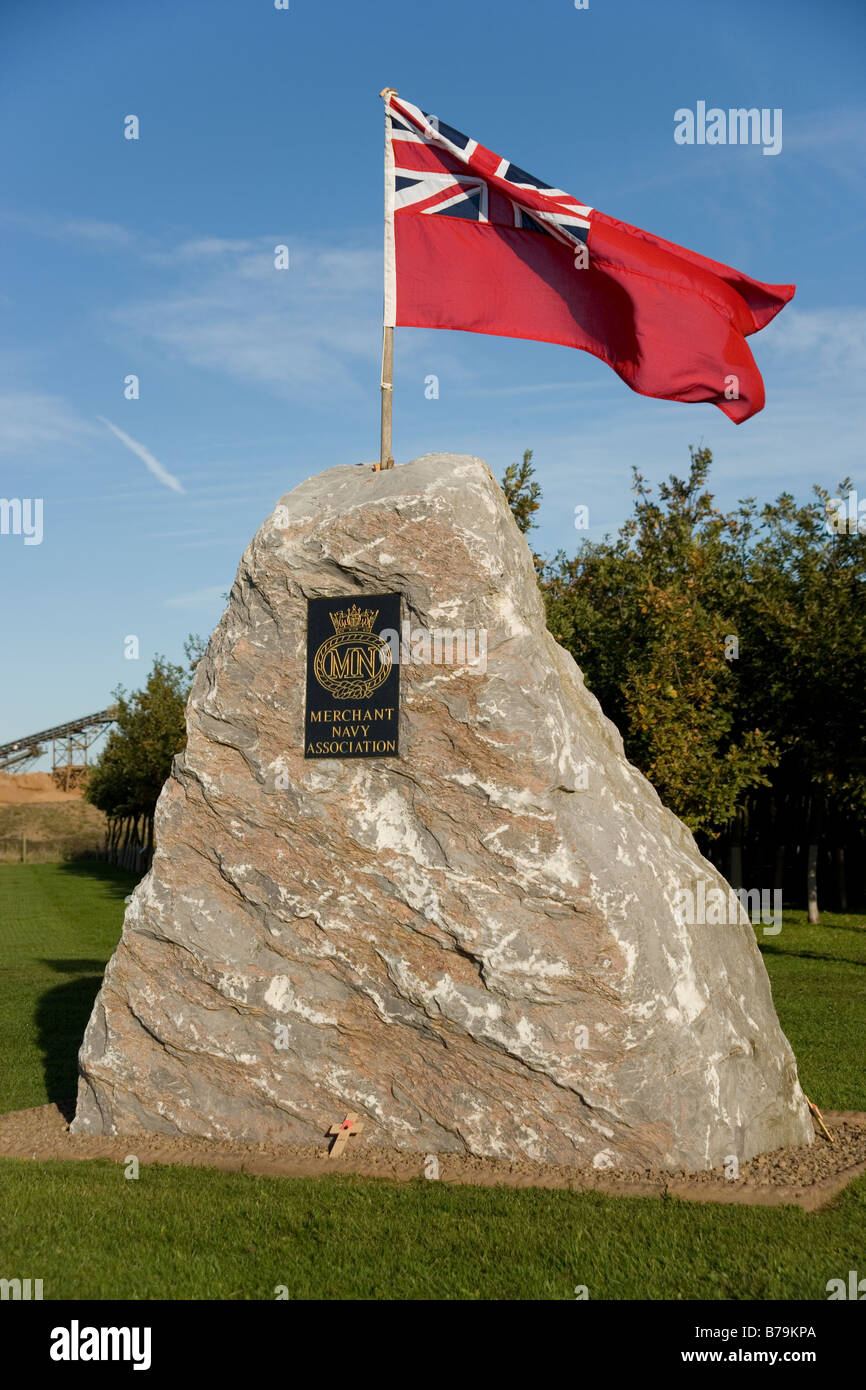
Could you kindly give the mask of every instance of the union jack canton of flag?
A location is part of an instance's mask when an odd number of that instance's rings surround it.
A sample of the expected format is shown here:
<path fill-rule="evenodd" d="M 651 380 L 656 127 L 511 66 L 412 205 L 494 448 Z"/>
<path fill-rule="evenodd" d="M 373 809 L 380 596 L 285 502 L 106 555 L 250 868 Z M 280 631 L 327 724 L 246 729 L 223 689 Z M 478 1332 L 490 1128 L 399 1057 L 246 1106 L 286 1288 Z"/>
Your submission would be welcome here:
<path fill-rule="evenodd" d="M 500 157 L 444 122 L 406 101 L 391 98 L 389 115 L 393 147 L 394 213 L 410 208 L 429 215 L 441 214 L 481 223 L 493 223 L 550 235 L 574 247 L 576 261 L 582 264 L 587 260 L 586 246 L 592 209 Z M 491 188 L 502 194 L 502 199 L 491 198 Z"/>

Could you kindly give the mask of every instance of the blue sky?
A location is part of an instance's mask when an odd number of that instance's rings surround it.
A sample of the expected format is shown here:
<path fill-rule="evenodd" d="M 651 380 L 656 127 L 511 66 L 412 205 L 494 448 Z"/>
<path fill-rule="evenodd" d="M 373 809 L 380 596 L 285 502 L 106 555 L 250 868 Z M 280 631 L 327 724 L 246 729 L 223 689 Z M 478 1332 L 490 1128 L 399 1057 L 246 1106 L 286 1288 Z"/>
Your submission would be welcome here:
<path fill-rule="evenodd" d="M 0 13 L 0 239 L 0 497 L 45 499 L 42 544 L 0 535 L 2 610 L 0 742 L 105 706 L 116 684 L 141 685 L 157 651 L 178 660 L 185 634 L 213 630 L 245 545 L 281 494 L 322 468 L 376 457 L 382 280 L 382 109 L 377 93 L 385 85 L 586 203 L 774 283 L 796 282 L 797 298 L 751 344 L 768 389 L 765 412 L 737 428 L 715 408 L 639 398 L 599 361 L 564 347 L 415 329 L 397 329 L 394 444 L 398 463 L 434 450 L 478 453 L 500 473 L 531 446 L 544 493 L 536 549 L 575 548 L 574 506 L 589 505 L 592 537 L 616 528 L 630 510 L 632 464 L 653 480 L 686 468 L 690 443 L 714 449 L 714 487 L 724 504 L 851 477 L 866 496 L 866 310 L 862 249 L 866 223 L 866 7 L 858 0 L 729 0 L 728 4 L 595 0 L 578 12 L 571 0 L 438 0 L 438 4 L 295 0 L 282 12 L 270 0 L 4 1 Z M 757 147 L 676 145 L 673 112 L 697 104 L 783 109 L 783 147 L 774 158 Z M 274 271 L 273 247 L 290 247 L 290 270 Z M 140 140 L 122 138 L 126 115 L 140 117 Z M 123 398 L 127 374 L 140 377 L 140 400 Z M 123 659 L 127 635 L 139 636 L 140 660 Z M 427 375 L 439 376 L 439 399 L 424 398 Z"/>

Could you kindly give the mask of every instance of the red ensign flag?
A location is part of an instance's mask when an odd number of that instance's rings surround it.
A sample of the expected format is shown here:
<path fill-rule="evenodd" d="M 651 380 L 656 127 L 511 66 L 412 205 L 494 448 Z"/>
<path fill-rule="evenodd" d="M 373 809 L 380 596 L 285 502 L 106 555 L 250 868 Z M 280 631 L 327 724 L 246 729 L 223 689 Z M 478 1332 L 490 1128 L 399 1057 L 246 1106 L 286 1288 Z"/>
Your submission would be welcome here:
<path fill-rule="evenodd" d="M 766 325 L 793 296 L 795 286 L 762 284 L 731 268 L 606 215 L 545 184 L 388 90 L 385 95 L 389 129 L 386 145 L 386 272 L 385 325 L 455 329 L 558 343 L 586 350 L 607 363 L 636 392 L 661 399 L 712 402 L 738 424 L 764 407 L 764 385 L 745 338 Z"/>

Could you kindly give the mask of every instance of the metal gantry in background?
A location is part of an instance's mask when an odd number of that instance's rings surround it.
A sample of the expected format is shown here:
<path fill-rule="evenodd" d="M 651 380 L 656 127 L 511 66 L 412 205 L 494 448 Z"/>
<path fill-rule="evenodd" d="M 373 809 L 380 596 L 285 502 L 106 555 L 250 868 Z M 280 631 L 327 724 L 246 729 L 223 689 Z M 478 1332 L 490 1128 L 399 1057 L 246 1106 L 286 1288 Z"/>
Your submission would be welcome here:
<path fill-rule="evenodd" d="M 52 774 L 56 783 L 64 790 L 68 790 L 75 785 L 88 765 L 88 754 L 91 747 L 106 731 L 117 715 L 116 705 L 107 709 L 18 739 L 0 746 L 0 772 L 19 771 L 44 755 L 46 744 L 51 743 L 52 763 Z"/>

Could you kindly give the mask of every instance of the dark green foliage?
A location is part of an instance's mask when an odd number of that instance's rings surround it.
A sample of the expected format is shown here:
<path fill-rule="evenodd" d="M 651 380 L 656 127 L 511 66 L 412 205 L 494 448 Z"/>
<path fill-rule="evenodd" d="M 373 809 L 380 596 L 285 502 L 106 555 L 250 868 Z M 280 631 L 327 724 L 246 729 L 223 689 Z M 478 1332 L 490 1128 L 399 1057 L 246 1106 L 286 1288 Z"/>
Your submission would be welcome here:
<path fill-rule="evenodd" d="M 537 525 L 532 516 L 539 509 L 541 493 L 540 484 L 532 479 L 534 468 L 532 464 L 533 451 L 528 449 L 524 452 L 522 464 L 514 463 L 508 466 L 502 480 L 502 488 L 519 529 L 524 534 Z"/>
<path fill-rule="evenodd" d="M 797 869 L 797 898 L 804 897 L 807 847 L 816 843 L 825 898 L 831 882 L 838 907 L 847 907 L 842 856 L 862 862 L 866 788 L 866 529 L 828 525 L 830 493 L 816 485 L 812 501 L 799 506 L 788 492 L 760 508 L 752 497 L 724 514 L 706 485 L 712 458 L 708 448 L 693 449 L 687 478 L 670 477 L 654 494 L 638 471 L 634 470 L 635 511 L 613 539 L 583 542 L 574 558 L 561 553 L 540 567 L 551 632 L 573 653 L 590 687 L 622 733 L 628 755 L 656 786 L 665 802 L 701 836 L 706 847 L 743 841 L 753 874 L 790 885 L 790 865 Z M 851 483 L 844 480 L 836 496 L 846 500 Z"/>
<path fill-rule="evenodd" d="M 770 737 L 758 724 L 743 723 L 738 705 L 739 688 L 734 664 L 726 658 L 726 638 L 735 633 L 741 575 L 731 549 L 736 545 L 736 524 L 719 513 L 704 486 L 711 457 L 707 449 L 692 451 L 690 473 L 685 481 L 672 477 L 660 486 L 658 503 L 638 471 L 634 473 L 635 515 L 624 524 L 616 541 L 584 542 L 573 560 L 560 555 L 544 570 L 549 625 L 557 638 L 572 651 L 591 688 L 623 734 L 628 755 L 656 786 L 665 802 L 693 829 L 712 833 L 731 820 L 746 789 L 766 782 L 777 755 Z"/>
<path fill-rule="evenodd" d="M 185 745 L 185 708 L 193 673 L 205 647 L 201 638 L 192 634 L 185 643 L 186 667 L 173 664 L 158 655 L 143 690 L 129 694 L 121 687 L 115 692 L 118 714 L 102 754 L 88 780 L 85 790 L 86 798 L 110 817 L 120 819 L 152 818 L 158 796 L 170 773 L 173 758 Z"/>

